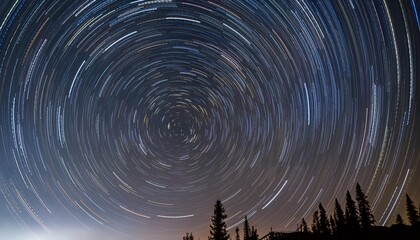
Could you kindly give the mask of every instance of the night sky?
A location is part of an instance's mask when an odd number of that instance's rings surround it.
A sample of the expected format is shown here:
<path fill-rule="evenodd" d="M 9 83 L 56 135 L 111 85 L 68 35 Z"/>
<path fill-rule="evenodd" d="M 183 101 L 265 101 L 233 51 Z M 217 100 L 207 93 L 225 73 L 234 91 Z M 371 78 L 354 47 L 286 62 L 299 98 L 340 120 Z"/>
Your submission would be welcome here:
<path fill-rule="evenodd" d="M 150 239 L 164 240 L 181 239 L 187 231 L 202 239 L 207 239 L 214 203 L 220 198 L 226 210 L 231 236 L 246 214 L 261 236 L 271 229 L 293 231 L 303 216 L 309 223 L 320 201 L 331 214 L 336 196 L 343 207 L 346 190 L 353 192 L 357 181 L 368 196 L 378 225 L 391 225 L 399 212 L 405 218 L 405 193 L 409 194 L 418 207 L 420 200 L 420 6 L 417 0 L 359 1 L 268 1 L 184 1 L 60 0 L 44 1 L 4 0 L 0 5 L 0 239 L 101 239 L 105 240 Z"/>

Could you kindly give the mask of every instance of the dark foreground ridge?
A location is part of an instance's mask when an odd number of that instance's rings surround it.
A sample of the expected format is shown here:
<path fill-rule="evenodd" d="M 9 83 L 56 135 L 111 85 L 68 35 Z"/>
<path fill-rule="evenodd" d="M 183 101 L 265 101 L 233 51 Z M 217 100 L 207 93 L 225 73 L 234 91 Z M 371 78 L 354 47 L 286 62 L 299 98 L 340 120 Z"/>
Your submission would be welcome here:
<path fill-rule="evenodd" d="M 411 226 L 405 225 L 400 226 L 395 224 L 390 227 L 380 226 L 374 226 L 368 230 L 350 233 L 350 232 L 342 236 L 338 237 L 331 236 L 330 238 L 324 238 L 317 236 L 311 232 L 306 232 L 308 233 L 298 231 L 294 232 L 271 232 L 260 238 L 259 240 L 316 240 L 320 239 L 341 240 L 362 240 L 366 239 L 379 240 L 396 240 L 400 239 L 405 240 L 420 240 L 420 232 L 415 230 Z"/>

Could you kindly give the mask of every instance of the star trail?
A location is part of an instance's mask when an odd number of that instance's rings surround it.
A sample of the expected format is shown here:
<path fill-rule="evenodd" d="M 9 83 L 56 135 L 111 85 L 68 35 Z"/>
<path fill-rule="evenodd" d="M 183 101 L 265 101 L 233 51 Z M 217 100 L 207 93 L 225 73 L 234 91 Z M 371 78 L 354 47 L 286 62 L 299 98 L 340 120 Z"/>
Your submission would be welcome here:
<path fill-rule="evenodd" d="M 320 201 L 330 213 L 336 198 L 344 204 L 345 193 L 359 182 L 367 194 L 378 225 L 388 225 L 394 222 L 396 214 L 405 212 L 404 197 L 407 192 L 417 205 L 420 200 L 420 80 L 420 4 L 416 0 L 352 1 L 273 1 L 241 1 L 145 0 L 131 1 L 109 0 L 87 1 L 52 0 L 38 1 L 10 0 L 0 2 L 0 238 L 13 239 L 181 239 L 187 231 L 202 239 L 207 239 L 213 206 L 217 199 L 221 199 L 228 215 L 227 223 L 231 236 L 246 214 L 262 235 L 271 229 L 293 231 L 303 216 L 309 220 Z"/>

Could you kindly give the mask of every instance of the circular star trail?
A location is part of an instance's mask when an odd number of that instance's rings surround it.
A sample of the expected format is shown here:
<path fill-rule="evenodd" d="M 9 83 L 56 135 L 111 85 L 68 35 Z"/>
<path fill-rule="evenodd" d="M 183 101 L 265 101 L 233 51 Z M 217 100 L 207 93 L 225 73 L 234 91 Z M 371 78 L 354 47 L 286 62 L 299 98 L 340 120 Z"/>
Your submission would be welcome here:
<path fill-rule="evenodd" d="M 404 212 L 402 199 L 407 192 L 416 203 L 420 200 L 419 178 L 420 174 L 419 77 L 420 35 L 419 4 L 415 1 L 193 1 L 32 1 L 14 0 L 0 3 L 0 121 L 1 143 L 0 162 L 1 218 L 4 236 L 24 236 L 58 239 L 69 237 L 80 239 L 180 239 L 186 231 L 206 239 L 214 202 L 221 199 L 227 212 L 229 230 L 241 224 L 245 214 L 261 234 L 273 230 L 293 230 L 302 217 L 310 217 L 320 201 L 331 212 L 336 197 L 343 203 L 345 190 L 352 190 L 358 181 L 369 197 L 378 225 L 390 224 L 398 211 Z"/>

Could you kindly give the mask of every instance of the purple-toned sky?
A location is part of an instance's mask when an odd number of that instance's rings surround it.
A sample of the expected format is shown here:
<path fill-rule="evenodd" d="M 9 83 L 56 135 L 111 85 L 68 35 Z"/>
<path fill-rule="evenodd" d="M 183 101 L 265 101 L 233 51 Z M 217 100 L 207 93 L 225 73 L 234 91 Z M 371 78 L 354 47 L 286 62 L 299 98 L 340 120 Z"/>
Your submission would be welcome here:
<path fill-rule="evenodd" d="M 303 216 L 309 222 L 320 201 L 330 213 L 336 196 L 344 206 L 344 194 L 359 182 L 368 196 L 378 225 L 390 225 L 398 212 L 405 217 L 405 193 L 409 194 L 417 206 L 420 201 L 420 37 L 419 2 L 414 0 L 356 1 L 276 1 L 198 1 L 48 0 L 40 1 L 5 0 L 0 5 L 0 238 L 54 240 L 87 239 L 117 240 L 142 239 L 179 240 L 187 231 L 202 239 L 207 239 L 213 206 L 217 199 L 221 199 L 228 215 L 227 222 L 231 235 L 246 215 L 262 236 L 271 229 L 293 231 Z"/>

